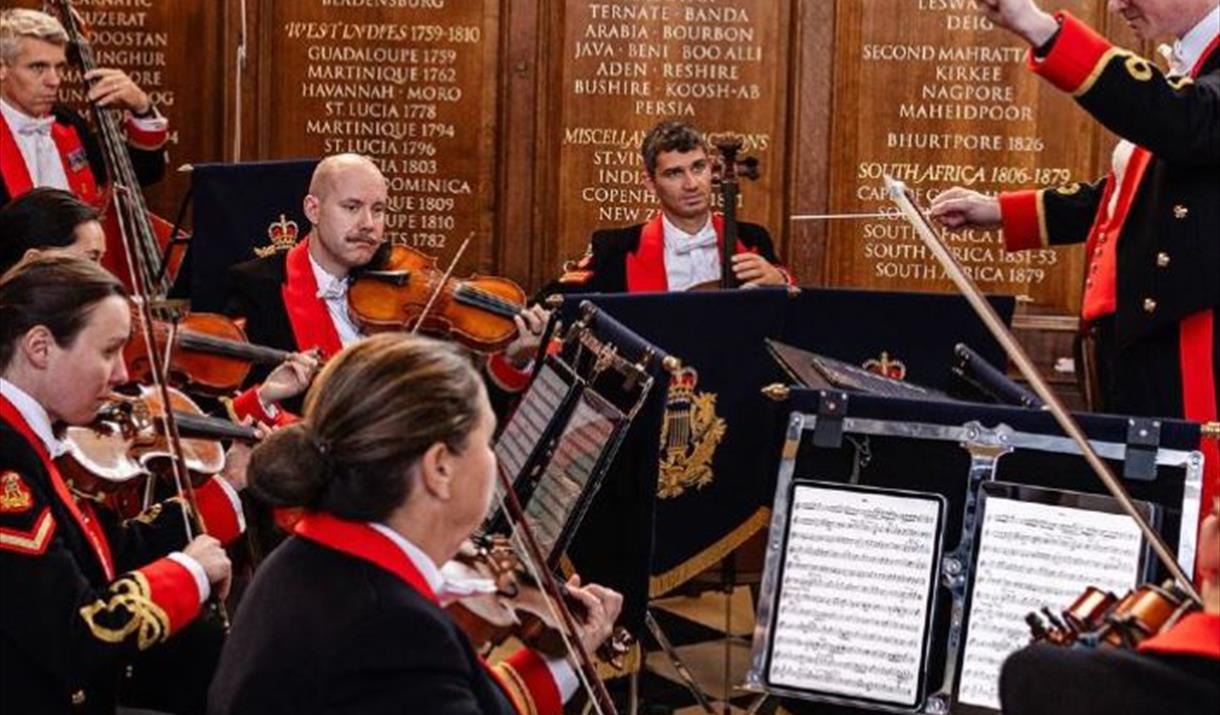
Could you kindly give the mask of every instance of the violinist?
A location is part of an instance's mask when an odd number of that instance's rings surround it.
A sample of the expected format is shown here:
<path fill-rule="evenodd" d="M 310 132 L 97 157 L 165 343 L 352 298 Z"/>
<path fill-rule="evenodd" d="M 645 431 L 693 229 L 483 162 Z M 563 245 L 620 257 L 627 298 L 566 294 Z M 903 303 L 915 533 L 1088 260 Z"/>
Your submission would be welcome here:
<path fill-rule="evenodd" d="M 1079 715 L 1125 713 L 1155 713 L 1159 715 L 1213 715 L 1220 711 L 1220 499 L 1215 499 L 1201 526 L 1196 578 L 1203 601 L 1202 612 L 1191 613 L 1159 634 L 1143 641 L 1135 652 L 1103 646 L 1092 648 L 1034 644 L 1014 653 L 1003 665 L 1000 687 L 1004 715 Z"/>
<path fill-rule="evenodd" d="M 49 187 L 40 187 L 22 195 L 0 208 L 0 275 L 22 259 L 47 248 L 64 249 L 82 256 L 96 263 L 100 262 L 106 250 L 106 242 L 98 212 L 69 192 Z"/>
<path fill-rule="evenodd" d="M 348 310 L 347 291 L 352 272 L 373 264 L 383 246 L 388 197 L 386 180 L 374 162 L 360 155 L 346 154 L 325 157 L 316 167 L 302 209 L 314 228 L 293 249 L 233 266 L 229 275 L 230 291 L 225 313 L 245 319 L 247 332 L 252 342 L 280 349 L 306 351 L 317 348 L 324 359 L 364 337 Z M 486 369 L 495 392 L 496 403 L 507 403 L 512 395 L 524 389 L 529 374 L 524 369 L 536 351 L 548 314 L 537 305 L 515 316 L 519 334 L 503 353 L 492 355 Z M 271 423 L 279 419 L 277 407 L 246 392 L 233 403 L 236 417 L 252 416 L 259 421 Z M 283 394 L 287 390 L 277 392 L 276 399 L 289 399 L 288 410 L 299 411 L 300 398 Z"/>
<path fill-rule="evenodd" d="M 292 536 L 263 563 L 236 614 L 208 700 L 211 715 L 361 713 L 416 713 L 466 715 L 557 714 L 576 683 L 566 660 L 549 661 L 526 648 L 490 668 L 440 604 L 447 590 L 440 566 L 449 561 L 486 516 L 492 497 L 497 463 L 491 447 L 495 421 L 482 380 L 457 347 L 425 337 L 384 333 L 347 347 L 327 364 L 309 393 L 303 420 L 278 431 L 256 449 L 250 463 L 251 490 L 275 505 L 308 509 Z M 581 640 L 592 650 L 607 637 L 621 607 L 621 595 L 596 585 L 569 587 L 588 612 L 578 627 Z"/>
<path fill-rule="evenodd" d="M 175 499 L 157 504 L 135 519 L 120 523 L 109 510 L 96 508 L 90 496 L 73 490 L 62 477 L 56 459 L 67 459 L 59 427 L 90 423 L 112 389 L 127 379 L 121 353 L 130 331 L 130 311 L 122 284 L 98 266 L 77 256 L 48 253 L 23 262 L 0 278 L 0 584 L 3 594 L 0 622 L 0 664 L 5 676 L 4 710 L 25 713 L 113 713 L 121 669 L 132 657 L 169 639 L 197 618 L 213 590 L 223 595 L 229 582 L 230 566 L 222 545 L 238 536 L 243 528 L 236 492 L 244 486 L 246 448 L 234 448 L 226 472 L 195 489 L 199 515 L 211 532 L 186 542 L 183 501 Z"/>
<path fill-rule="evenodd" d="M 593 232 L 585 256 L 567 264 L 561 277 L 544 288 L 541 293 L 682 291 L 721 278 L 719 242 L 723 234 L 723 218 L 712 211 L 713 165 L 705 138 L 695 127 L 676 121 L 665 121 L 650 129 L 640 146 L 643 185 L 657 198 L 661 208 L 647 223 Z M 764 227 L 752 223 L 738 222 L 738 240 L 732 266 L 735 277 L 744 286 L 793 285 L 793 276 L 779 264 L 770 235 Z"/>
<path fill-rule="evenodd" d="M 0 11 L 0 206 L 35 187 L 47 186 L 70 191 L 91 205 L 99 205 L 107 175 L 100 148 L 85 120 L 73 110 L 56 102 L 67 65 L 67 32 L 56 18 L 38 11 L 18 8 Z M 126 110 L 125 127 L 129 154 L 140 182 L 146 185 L 158 181 L 165 173 L 168 120 L 161 116 L 147 94 L 120 69 L 99 68 L 85 74 L 85 80 L 91 83 L 86 96 L 101 106 Z"/>

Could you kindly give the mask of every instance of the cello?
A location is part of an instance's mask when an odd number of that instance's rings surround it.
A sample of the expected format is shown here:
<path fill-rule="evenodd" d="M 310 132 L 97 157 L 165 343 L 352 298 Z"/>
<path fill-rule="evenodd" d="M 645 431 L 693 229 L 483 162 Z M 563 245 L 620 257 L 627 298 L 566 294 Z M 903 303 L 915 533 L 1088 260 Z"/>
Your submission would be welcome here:
<path fill-rule="evenodd" d="M 181 259 L 166 266 L 162 260 L 162 251 L 170 242 L 174 230 L 170 223 L 150 213 L 140 183 L 128 153 L 126 137 L 120 125 L 121 111 L 98 106 L 95 102 L 89 102 L 109 180 L 99 206 L 108 246 L 120 249 L 107 251 L 103 259 L 103 267 L 120 278 L 129 291 L 134 292 L 138 283 L 155 288 L 155 295 L 161 297 L 167 295 L 171 282 L 171 271 Z M 47 0 L 47 5 L 59 17 L 83 74 L 99 68 L 81 19 L 74 9 L 70 0 Z"/>

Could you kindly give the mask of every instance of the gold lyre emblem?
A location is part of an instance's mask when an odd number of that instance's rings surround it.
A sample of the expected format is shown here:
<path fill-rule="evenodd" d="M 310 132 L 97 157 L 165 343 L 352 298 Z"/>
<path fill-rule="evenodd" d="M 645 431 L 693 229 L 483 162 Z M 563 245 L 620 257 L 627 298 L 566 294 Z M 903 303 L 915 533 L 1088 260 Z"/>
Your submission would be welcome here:
<path fill-rule="evenodd" d="M 712 461 L 716 450 L 727 430 L 727 423 L 715 413 L 715 393 L 697 392 L 698 374 L 694 368 L 686 367 L 672 375 L 669 385 L 666 410 L 661 433 L 661 446 L 658 498 L 676 498 L 691 488 L 700 489 L 713 481 Z"/>
<path fill-rule="evenodd" d="M 254 253 L 259 257 L 265 257 L 280 251 L 288 251 L 296 244 L 299 231 L 297 223 L 286 218 L 286 214 L 280 214 L 278 221 L 269 224 L 267 233 L 270 243 L 264 246 L 253 248 Z"/>
<path fill-rule="evenodd" d="M 15 471 L 5 471 L 0 477 L 0 513 L 18 513 L 28 511 L 33 505 L 32 494 L 23 482 L 20 476 Z"/>

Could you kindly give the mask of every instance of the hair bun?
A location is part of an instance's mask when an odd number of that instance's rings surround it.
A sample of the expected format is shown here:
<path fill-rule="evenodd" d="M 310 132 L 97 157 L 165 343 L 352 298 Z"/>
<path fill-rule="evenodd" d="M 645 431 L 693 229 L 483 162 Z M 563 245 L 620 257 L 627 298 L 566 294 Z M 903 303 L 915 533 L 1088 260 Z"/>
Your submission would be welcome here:
<path fill-rule="evenodd" d="M 300 422 L 275 431 L 253 451 L 248 469 L 249 487 L 254 494 L 273 506 L 280 507 L 304 507 L 315 503 L 325 491 L 329 477 L 327 464 L 329 445 L 314 436 L 306 423 Z"/>

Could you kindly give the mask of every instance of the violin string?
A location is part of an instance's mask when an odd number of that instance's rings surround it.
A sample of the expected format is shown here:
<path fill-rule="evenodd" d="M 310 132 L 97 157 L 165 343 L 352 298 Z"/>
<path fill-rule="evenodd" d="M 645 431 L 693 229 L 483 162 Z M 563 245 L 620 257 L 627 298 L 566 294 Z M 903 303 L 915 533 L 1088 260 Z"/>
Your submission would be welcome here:
<path fill-rule="evenodd" d="M 510 515 L 508 519 L 510 536 L 522 558 L 522 563 L 545 595 L 545 580 L 540 572 L 546 565 L 536 563 L 521 531 L 529 528 L 525 522 L 525 514 L 520 505 L 516 503 L 517 522 L 512 517 L 513 510 L 508 507 L 510 499 L 515 502 L 516 497 L 515 492 L 509 493 L 513 488 L 512 482 L 503 465 L 497 462 L 496 467 L 500 489 L 496 491 L 500 506 L 505 515 Z M 572 642 L 580 637 L 574 632 L 568 633 L 566 620 L 561 617 L 560 606 L 552 597 L 543 599 L 557 626 L 556 630 L 569 656 L 577 651 Z M 573 668 L 582 686 L 589 695 L 589 702 L 593 704 L 598 715 L 607 715 L 602 706 L 589 679 L 590 675 L 578 664 Z"/>
<path fill-rule="evenodd" d="M 461 302 L 480 307 L 506 318 L 511 318 L 521 311 L 522 307 L 478 288 L 463 284 L 455 292 L 455 297 Z"/>

